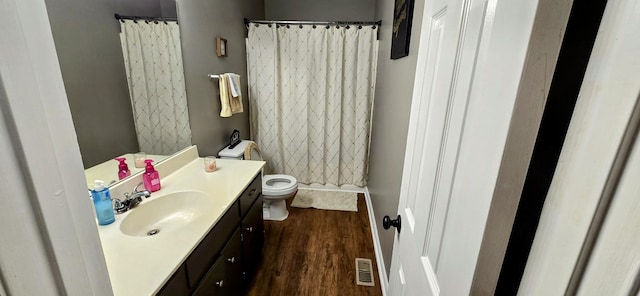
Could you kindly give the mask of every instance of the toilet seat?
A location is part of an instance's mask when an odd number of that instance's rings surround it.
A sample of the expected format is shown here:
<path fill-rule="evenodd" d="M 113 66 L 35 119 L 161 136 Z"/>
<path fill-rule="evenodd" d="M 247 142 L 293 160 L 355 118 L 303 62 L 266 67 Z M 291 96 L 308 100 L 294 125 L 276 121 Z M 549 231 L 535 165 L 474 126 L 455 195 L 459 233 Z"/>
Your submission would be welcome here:
<path fill-rule="evenodd" d="M 272 175 L 263 175 L 262 187 L 263 195 L 270 196 L 279 196 L 291 194 L 297 190 L 297 178 L 287 175 L 277 174 Z"/>

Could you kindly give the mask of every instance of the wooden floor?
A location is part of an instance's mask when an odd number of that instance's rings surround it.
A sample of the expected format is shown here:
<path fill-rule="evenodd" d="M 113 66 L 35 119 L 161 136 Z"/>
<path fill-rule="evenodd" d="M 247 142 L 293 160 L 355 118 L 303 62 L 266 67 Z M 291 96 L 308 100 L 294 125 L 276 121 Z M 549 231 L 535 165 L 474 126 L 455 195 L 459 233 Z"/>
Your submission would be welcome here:
<path fill-rule="evenodd" d="M 289 208 L 290 215 L 284 222 L 265 221 L 265 244 L 261 266 L 248 292 L 251 296 L 292 295 L 338 295 L 342 296 L 355 295 L 382 295 L 379 280 L 367 209 L 363 194 L 358 194 L 358 212 L 333 211 L 312 209 Z M 375 287 L 356 286 L 355 258 L 370 258 L 373 264 Z"/>

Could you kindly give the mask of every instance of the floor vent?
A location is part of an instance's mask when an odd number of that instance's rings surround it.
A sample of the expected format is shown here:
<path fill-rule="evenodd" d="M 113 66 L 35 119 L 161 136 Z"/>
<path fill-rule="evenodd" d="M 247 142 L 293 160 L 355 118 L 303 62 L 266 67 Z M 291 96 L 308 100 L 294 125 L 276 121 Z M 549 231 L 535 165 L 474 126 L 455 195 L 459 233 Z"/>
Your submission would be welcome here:
<path fill-rule="evenodd" d="M 357 285 L 368 286 L 374 286 L 372 263 L 371 259 L 357 258 L 355 260 L 357 277 L 356 281 Z"/>

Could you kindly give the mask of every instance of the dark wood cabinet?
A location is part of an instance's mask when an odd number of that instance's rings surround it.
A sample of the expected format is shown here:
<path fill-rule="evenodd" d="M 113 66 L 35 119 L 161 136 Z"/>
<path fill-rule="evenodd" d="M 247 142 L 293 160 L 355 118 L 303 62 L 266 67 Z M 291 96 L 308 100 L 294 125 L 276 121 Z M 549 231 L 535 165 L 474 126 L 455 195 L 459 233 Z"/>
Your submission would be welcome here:
<path fill-rule="evenodd" d="M 243 292 L 242 287 L 242 283 L 243 279 L 241 259 L 242 254 L 241 249 L 241 234 L 239 228 L 229 240 L 221 252 L 219 257 L 206 274 L 200 284 L 192 294 L 198 296 L 203 295 L 231 295 L 235 296 L 239 295 Z"/>
<path fill-rule="evenodd" d="M 252 206 L 257 198 L 261 195 L 261 191 L 262 187 L 261 177 L 258 177 L 250 184 L 243 194 L 239 197 L 240 216 L 244 218 L 248 211 Z"/>
<path fill-rule="evenodd" d="M 233 289 L 233 295 L 241 295 L 243 288 L 242 245 L 240 228 L 236 230 L 236 231 L 221 254 L 221 258 L 226 266 L 225 280 Z"/>
<path fill-rule="evenodd" d="M 256 201 L 242 221 L 241 225 L 243 241 L 242 249 L 244 270 L 244 277 L 246 284 L 250 283 L 261 260 L 262 249 L 264 245 L 264 234 L 262 200 L 262 195 Z"/>
<path fill-rule="evenodd" d="M 258 175 L 218 221 L 214 227 L 194 250 L 162 289 L 158 295 L 242 295 L 250 282 L 261 259 L 262 249 L 264 242 L 264 231 L 262 211 L 262 197 L 261 193 L 262 183 L 261 176 Z"/>
<path fill-rule="evenodd" d="M 189 277 L 189 283 L 191 287 L 196 287 L 206 273 L 211 267 L 229 238 L 237 228 L 240 218 L 238 215 L 238 205 L 237 202 L 231 206 L 214 227 L 195 249 L 187 259 L 185 264 Z"/>
<path fill-rule="evenodd" d="M 186 270 L 183 264 L 173 275 L 169 281 L 165 285 L 162 290 L 157 295 L 164 296 L 188 295 L 190 291 L 187 278 Z"/>
<path fill-rule="evenodd" d="M 232 288 L 227 282 L 226 284 L 224 280 L 226 272 L 226 266 L 224 263 L 222 258 L 218 258 L 204 277 L 198 286 L 195 290 L 193 294 L 195 296 L 225 295 L 232 295 Z"/>

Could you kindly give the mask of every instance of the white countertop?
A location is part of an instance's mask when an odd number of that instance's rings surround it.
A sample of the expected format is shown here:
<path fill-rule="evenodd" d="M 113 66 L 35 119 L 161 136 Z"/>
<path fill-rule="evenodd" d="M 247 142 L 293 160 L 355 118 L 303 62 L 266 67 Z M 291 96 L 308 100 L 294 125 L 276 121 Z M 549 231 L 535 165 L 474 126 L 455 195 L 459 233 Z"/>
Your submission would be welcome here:
<path fill-rule="evenodd" d="M 158 292 L 173 273 L 186 259 L 191 252 L 201 241 L 260 171 L 265 163 L 261 161 L 253 161 L 217 159 L 217 171 L 210 173 L 204 172 L 203 158 L 197 158 L 166 177 L 161 176 L 162 189 L 154 193 L 147 199 L 143 201 L 141 205 L 167 194 L 180 191 L 200 191 L 206 193 L 214 200 L 210 205 L 210 214 L 205 218 L 193 222 L 179 231 L 161 232 L 153 236 L 143 237 L 136 237 L 123 234 L 120 230 L 120 225 L 126 216 L 136 211 L 136 207 L 124 214 L 116 215 L 116 222 L 106 226 L 98 226 L 99 233 L 112 286 L 114 295 L 118 296 L 125 295 L 152 295 Z"/>

